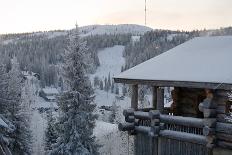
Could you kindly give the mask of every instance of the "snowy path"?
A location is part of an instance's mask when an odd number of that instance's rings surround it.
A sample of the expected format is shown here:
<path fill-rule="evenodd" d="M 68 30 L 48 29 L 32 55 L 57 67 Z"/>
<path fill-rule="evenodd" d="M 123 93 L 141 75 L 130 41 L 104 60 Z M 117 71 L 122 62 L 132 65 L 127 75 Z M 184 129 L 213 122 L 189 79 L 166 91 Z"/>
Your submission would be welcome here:
<path fill-rule="evenodd" d="M 31 126 L 33 138 L 33 146 L 32 144 L 33 150 L 33 155 L 44 155 L 45 153 L 45 133 L 47 126 L 46 112 L 40 113 L 39 112 L 38 108 L 48 108 L 52 107 L 53 108 L 57 106 L 55 102 L 47 102 L 42 98 L 38 96 L 35 96 L 35 102 L 33 106 L 32 119 Z"/>
<path fill-rule="evenodd" d="M 44 147 L 45 132 L 44 132 L 46 128 L 47 124 L 47 122 L 45 118 L 46 117 L 45 114 L 41 114 L 37 111 L 39 110 L 34 110 L 33 112 L 31 126 L 33 138 L 32 151 L 33 149 L 33 155 L 43 155 L 45 154 Z"/>

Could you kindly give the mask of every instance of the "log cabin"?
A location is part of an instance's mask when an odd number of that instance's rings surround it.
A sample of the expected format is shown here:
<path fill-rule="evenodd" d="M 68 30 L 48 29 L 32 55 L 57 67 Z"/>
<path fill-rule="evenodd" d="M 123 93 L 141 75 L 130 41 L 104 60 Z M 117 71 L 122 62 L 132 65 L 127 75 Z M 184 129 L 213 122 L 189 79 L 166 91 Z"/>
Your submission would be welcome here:
<path fill-rule="evenodd" d="M 232 36 L 218 36 L 216 37 L 197 37 L 178 46 L 162 54 L 140 64 L 114 77 L 115 83 L 121 83 L 130 85 L 132 90 L 131 101 L 131 108 L 123 111 L 125 118 L 125 122 L 118 125 L 120 131 L 125 131 L 134 136 L 134 154 L 137 155 L 232 155 L 232 124 L 230 118 L 231 101 L 229 100 L 229 96 L 232 86 Z M 152 87 L 152 107 L 148 109 L 142 109 L 138 107 L 138 90 L 140 85 L 147 85 Z M 173 100 L 171 108 L 165 108 L 164 103 L 164 87 L 172 87 L 172 98 Z"/>

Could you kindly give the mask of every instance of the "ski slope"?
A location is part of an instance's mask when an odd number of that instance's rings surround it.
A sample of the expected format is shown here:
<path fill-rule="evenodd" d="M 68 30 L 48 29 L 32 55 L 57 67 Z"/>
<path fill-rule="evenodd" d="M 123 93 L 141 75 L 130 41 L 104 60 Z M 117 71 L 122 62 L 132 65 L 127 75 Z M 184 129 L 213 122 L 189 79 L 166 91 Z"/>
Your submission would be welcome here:
<path fill-rule="evenodd" d="M 100 119 L 103 117 L 107 117 L 110 112 L 109 111 L 105 111 L 103 115 L 98 111 L 100 106 L 111 106 L 114 102 L 118 108 L 118 113 L 115 119 L 118 121 L 122 121 L 123 117 L 122 118 L 122 113 L 123 109 L 127 109 L 130 105 L 130 98 L 126 97 L 122 100 L 116 98 L 117 95 L 97 88 L 95 90 L 95 103 L 97 106 L 96 112 L 99 114 L 99 118 L 96 122 L 96 126 L 94 130 L 94 135 L 96 136 L 98 143 L 103 146 L 99 149 L 100 154 L 105 155 L 111 154 L 112 155 L 124 154 L 128 154 L 128 149 L 124 147 L 124 146 L 128 139 L 126 135 L 118 130 L 117 124 L 114 124 L 107 122 L 104 121 L 108 119 Z M 100 78 L 101 79 L 107 78 L 110 72 L 111 78 L 115 75 L 119 74 L 121 71 L 121 66 L 125 64 L 125 59 L 124 61 L 123 54 L 124 46 L 117 45 L 109 48 L 106 48 L 98 52 L 99 62 L 100 60 L 100 65 L 97 69 L 95 73 L 90 75 L 91 82 L 93 82 L 94 77 L 96 76 Z M 121 85 L 119 85 L 119 89 L 121 90 Z"/>
<path fill-rule="evenodd" d="M 120 73 L 121 71 L 121 65 L 122 67 L 125 63 L 125 59 L 123 57 L 123 51 L 125 47 L 123 46 L 117 45 L 109 48 L 106 48 L 98 52 L 98 55 L 100 63 L 100 67 L 98 67 L 95 73 L 96 74 L 92 74 L 91 73 L 90 78 L 92 82 L 95 76 L 96 76 L 102 79 L 109 76 L 108 75 L 110 72 L 111 77 Z"/>

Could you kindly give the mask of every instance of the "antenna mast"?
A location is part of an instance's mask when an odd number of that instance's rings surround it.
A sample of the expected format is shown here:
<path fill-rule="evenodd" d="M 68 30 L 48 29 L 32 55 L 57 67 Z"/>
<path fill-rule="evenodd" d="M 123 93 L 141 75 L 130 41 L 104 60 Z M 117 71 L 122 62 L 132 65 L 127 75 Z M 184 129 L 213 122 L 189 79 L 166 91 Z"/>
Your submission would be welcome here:
<path fill-rule="evenodd" d="M 145 25 L 147 25 L 147 9 L 146 0 L 145 1 Z"/>

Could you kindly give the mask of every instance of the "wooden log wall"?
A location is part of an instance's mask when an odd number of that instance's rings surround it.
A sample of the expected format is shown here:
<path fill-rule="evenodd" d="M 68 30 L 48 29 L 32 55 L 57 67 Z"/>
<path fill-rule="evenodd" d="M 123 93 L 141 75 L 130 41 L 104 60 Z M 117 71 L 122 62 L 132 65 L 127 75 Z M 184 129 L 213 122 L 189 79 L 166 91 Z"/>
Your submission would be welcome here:
<path fill-rule="evenodd" d="M 231 149 L 232 151 L 232 139 L 231 141 L 232 135 L 232 123 L 227 121 L 227 119 L 226 119 L 230 109 L 230 107 L 228 107 L 229 99 L 229 91 L 223 90 L 215 90 L 212 95 L 213 97 L 212 102 L 214 103 L 214 107 L 216 104 L 216 117 L 217 121 L 216 126 L 216 130 L 217 146 L 228 149 Z"/>
<path fill-rule="evenodd" d="M 213 151 L 213 147 L 215 147 L 216 137 L 215 129 L 216 125 L 216 117 L 217 113 L 216 111 L 217 103 L 213 102 L 213 95 L 211 90 L 205 90 L 206 98 L 203 102 L 199 104 L 199 109 L 202 113 L 203 111 L 204 120 L 203 135 L 206 137 L 207 141 L 207 148 L 208 148 L 212 151 Z M 209 122 L 214 122 L 210 124 Z"/>
<path fill-rule="evenodd" d="M 229 91 L 221 90 L 216 90 L 215 92 L 214 90 L 213 97 L 213 101 L 217 106 L 216 105 L 217 117 L 217 121 L 220 122 L 227 122 L 226 117 L 228 116 L 225 116 L 229 113 L 230 107 L 228 107 L 229 99 L 228 95 Z"/>

